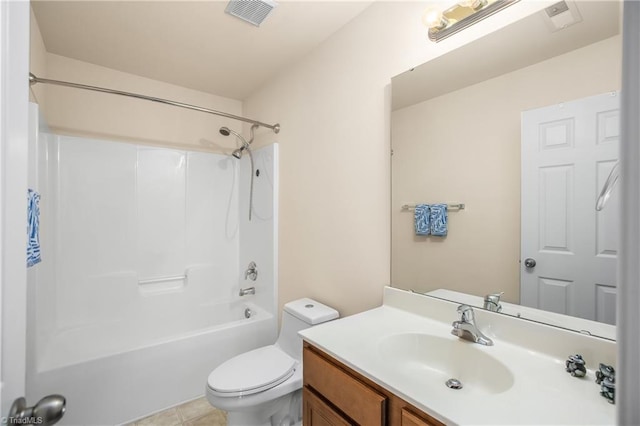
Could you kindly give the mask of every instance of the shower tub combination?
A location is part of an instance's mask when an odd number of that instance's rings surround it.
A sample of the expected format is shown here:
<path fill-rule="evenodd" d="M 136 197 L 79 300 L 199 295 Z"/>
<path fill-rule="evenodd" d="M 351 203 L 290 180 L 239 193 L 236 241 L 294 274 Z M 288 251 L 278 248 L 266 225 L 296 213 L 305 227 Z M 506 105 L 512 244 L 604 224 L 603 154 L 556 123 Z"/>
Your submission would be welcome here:
<path fill-rule="evenodd" d="M 277 144 L 253 150 L 252 160 L 260 176 L 249 176 L 251 163 L 247 155 L 239 159 L 229 155 L 189 151 L 54 135 L 33 129 L 30 141 L 30 187 L 40 192 L 42 263 L 28 269 L 27 400 L 36 401 L 46 394 L 59 393 L 67 398 L 67 411 L 59 425 L 121 424 L 203 395 L 208 374 L 227 358 L 275 341 L 277 330 Z M 257 280 L 245 280 L 245 271 L 250 261 L 257 263 Z M 240 289 L 253 286 L 256 294 L 239 297 Z M 250 186 L 252 190 L 252 219 L 248 218 Z M 32 106 L 33 123 L 37 123 L 37 106 Z"/>

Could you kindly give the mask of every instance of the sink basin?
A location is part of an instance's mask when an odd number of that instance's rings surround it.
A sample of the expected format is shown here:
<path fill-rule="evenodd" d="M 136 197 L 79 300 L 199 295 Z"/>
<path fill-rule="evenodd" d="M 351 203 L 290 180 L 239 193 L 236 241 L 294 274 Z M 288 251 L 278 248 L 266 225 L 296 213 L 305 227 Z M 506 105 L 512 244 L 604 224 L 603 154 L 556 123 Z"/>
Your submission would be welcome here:
<path fill-rule="evenodd" d="M 455 338 L 446 338 L 428 334 L 414 333 L 388 335 L 379 341 L 379 354 L 388 367 L 404 377 L 404 379 L 442 387 L 443 392 L 457 392 L 491 394 L 497 394 L 506 391 L 513 386 L 514 380 L 513 375 L 509 369 L 496 358 L 488 354 L 492 348 L 481 347 L 477 344 Z M 445 386 L 445 381 L 454 378 L 462 382 L 463 388 L 459 390 L 450 389 Z"/>

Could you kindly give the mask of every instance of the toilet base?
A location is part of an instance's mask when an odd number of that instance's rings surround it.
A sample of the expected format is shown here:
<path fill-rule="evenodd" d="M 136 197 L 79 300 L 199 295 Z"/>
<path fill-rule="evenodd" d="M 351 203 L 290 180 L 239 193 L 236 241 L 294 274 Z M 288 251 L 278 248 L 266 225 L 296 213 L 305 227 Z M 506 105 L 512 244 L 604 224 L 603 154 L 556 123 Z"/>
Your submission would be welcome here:
<path fill-rule="evenodd" d="M 227 417 L 227 426 L 292 426 L 301 425 L 302 415 L 302 390 L 298 390 L 277 399 L 258 406 L 251 407 L 250 411 L 229 411 Z"/>
<path fill-rule="evenodd" d="M 241 412 L 228 412 L 227 419 L 227 426 L 238 426 L 242 425 L 253 426 L 271 426 L 271 422 L 268 418 L 265 420 L 261 413 Z"/>

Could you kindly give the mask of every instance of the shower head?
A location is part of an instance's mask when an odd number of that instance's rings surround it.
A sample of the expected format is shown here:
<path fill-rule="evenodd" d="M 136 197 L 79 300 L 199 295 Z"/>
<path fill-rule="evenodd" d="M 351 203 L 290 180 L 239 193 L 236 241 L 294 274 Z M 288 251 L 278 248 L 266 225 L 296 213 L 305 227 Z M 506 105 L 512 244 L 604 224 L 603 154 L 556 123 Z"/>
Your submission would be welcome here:
<path fill-rule="evenodd" d="M 254 137 L 254 130 L 259 126 L 255 124 L 250 128 L 251 137 L 248 143 L 241 135 L 234 131 L 226 127 L 221 127 L 219 130 L 220 133 L 225 136 L 232 134 L 238 138 L 242 142 L 242 146 L 232 152 L 232 156 L 237 159 L 241 159 L 245 148 L 249 155 L 251 167 L 250 183 L 249 204 L 249 221 L 251 221 L 252 216 L 253 194 L 253 186 L 254 164 L 253 156 L 251 152 L 250 145 L 253 141 Z"/>
<path fill-rule="evenodd" d="M 244 146 L 248 146 L 249 145 L 243 137 L 238 133 L 226 127 L 221 127 L 219 130 L 220 133 L 225 136 L 230 136 L 228 135 L 232 134 L 236 137 L 242 142 Z"/>
<path fill-rule="evenodd" d="M 232 152 L 232 156 L 238 159 L 241 159 L 243 152 L 243 151 L 245 148 L 245 146 L 242 147 L 237 149 Z"/>
<path fill-rule="evenodd" d="M 254 131 L 258 126 L 254 124 L 251 128 L 251 137 L 248 143 L 241 135 L 234 131 L 226 127 L 221 127 L 219 130 L 220 133 L 225 136 L 229 136 L 231 133 L 235 136 L 241 141 L 243 145 L 239 148 L 232 152 L 232 156 L 238 159 L 241 159 L 244 150 L 249 148 L 250 144 L 253 142 L 254 136 Z"/>

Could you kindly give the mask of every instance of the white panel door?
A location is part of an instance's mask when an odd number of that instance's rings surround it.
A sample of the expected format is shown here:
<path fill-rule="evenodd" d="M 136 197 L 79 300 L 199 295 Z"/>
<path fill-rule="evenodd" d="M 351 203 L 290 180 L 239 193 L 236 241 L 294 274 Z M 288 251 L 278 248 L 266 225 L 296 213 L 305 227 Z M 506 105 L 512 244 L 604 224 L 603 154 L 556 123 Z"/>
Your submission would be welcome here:
<path fill-rule="evenodd" d="M 615 324 L 616 267 L 619 231 L 619 197 L 616 188 L 607 206 L 600 213 L 595 210 L 596 199 L 611 169 L 618 158 L 619 120 L 619 93 L 608 93 L 565 103 L 523 112 L 522 121 L 521 304 L 564 314 Z"/>
<path fill-rule="evenodd" d="M 25 394 L 26 314 L 27 303 L 26 296 L 26 238 L 28 117 L 29 119 L 28 94 L 29 34 L 29 3 L 25 1 L 0 1 L 0 106 L 0 286 L 1 290 L 0 299 L 1 338 L 0 357 L 0 418 L 7 415 L 13 400 Z"/>

